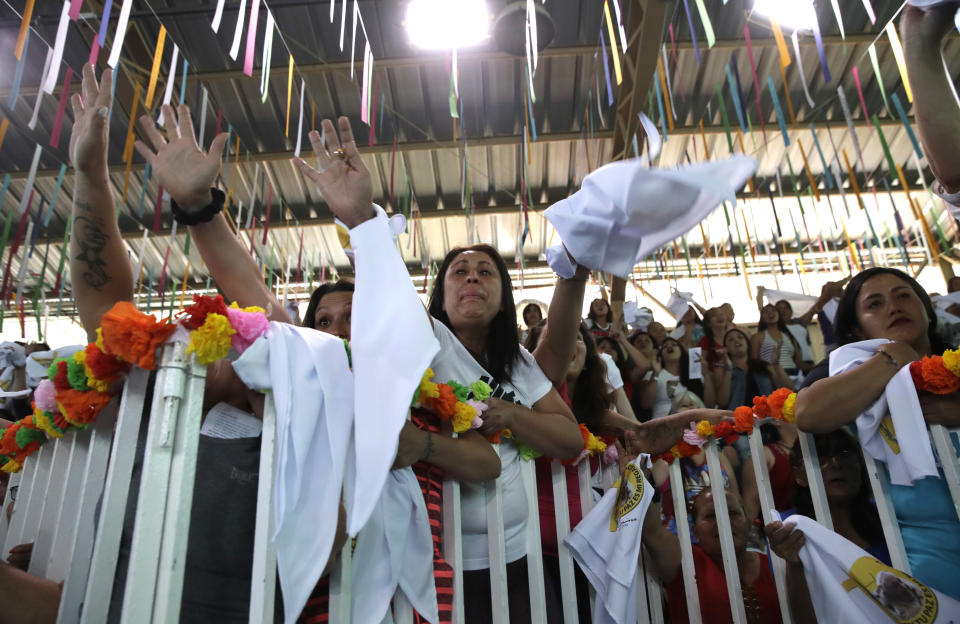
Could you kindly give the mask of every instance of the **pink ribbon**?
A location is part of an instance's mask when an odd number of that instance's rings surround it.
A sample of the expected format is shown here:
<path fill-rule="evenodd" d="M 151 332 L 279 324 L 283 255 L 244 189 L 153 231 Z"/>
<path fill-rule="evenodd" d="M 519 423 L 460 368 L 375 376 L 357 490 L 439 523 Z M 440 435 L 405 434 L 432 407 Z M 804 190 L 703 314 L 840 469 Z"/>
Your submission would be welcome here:
<path fill-rule="evenodd" d="M 248 76 L 252 76 L 255 44 L 256 43 L 258 15 L 260 0 L 252 0 L 250 10 L 250 14 L 246 44 L 244 67 L 243 71 Z M 262 71 L 266 71 L 265 67 Z"/>
<path fill-rule="evenodd" d="M 49 143 L 51 147 L 58 148 L 63 119 L 69 94 L 73 71 L 71 67 L 67 67 L 58 105 L 57 113 L 54 122 Z"/>

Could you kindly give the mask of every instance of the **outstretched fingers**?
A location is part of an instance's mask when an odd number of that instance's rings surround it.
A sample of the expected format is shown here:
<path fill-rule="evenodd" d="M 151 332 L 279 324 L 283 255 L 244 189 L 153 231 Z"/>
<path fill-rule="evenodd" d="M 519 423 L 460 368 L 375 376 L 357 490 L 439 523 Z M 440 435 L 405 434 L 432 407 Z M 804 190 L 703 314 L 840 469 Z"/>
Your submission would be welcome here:
<path fill-rule="evenodd" d="M 158 151 L 166 145 L 166 141 L 157 129 L 151 117 L 147 115 L 143 115 L 137 120 L 142 130 L 149 140 L 153 148 Z"/>
<path fill-rule="evenodd" d="M 96 79 L 93 64 L 85 63 L 82 68 L 82 91 L 84 104 L 92 105 L 99 94 L 99 90 Z"/>
<path fill-rule="evenodd" d="M 193 140 L 193 143 L 196 144 L 196 137 L 194 131 L 191 112 L 189 106 L 185 104 L 180 104 L 177 108 L 179 127 L 179 135 L 182 137 L 187 137 Z"/>
<path fill-rule="evenodd" d="M 316 170 L 302 159 L 296 156 L 292 161 L 294 165 L 300 172 L 317 186 L 322 187 L 324 183 L 324 179 L 321 173 Z"/>
<path fill-rule="evenodd" d="M 149 163 L 150 163 L 151 167 L 155 166 L 156 154 L 145 144 L 142 141 L 138 140 L 134 142 L 134 147 L 139 154 Z"/>
<path fill-rule="evenodd" d="M 75 120 L 79 118 L 82 113 L 84 108 L 82 99 L 80 94 L 73 94 L 70 99 L 70 101 Z"/>
<path fill-rule="evenodd" d="M 331 155 L 327 150 L 321 134 L 315 130 L 307 134 L 314 152 L 318 160 L 321 170 L 328 168 L 330 165 Z"/>
<path fill-rule="evenodd" d="M 175 112 L 172 106 L 165 104 L 162 105 L 163 121 L 163 125 L 169 137 L 173 140 L 177 139 L 181 136 Z"/>
<path fill-rule="evenodd" d="M 359 158 L 359 154 L 355 140 L 352 131 L 352 127 L 347 116 L 341 116 L 338 121 L 342 146 L 349 158 Z"/>
<path fill-rule="evenodd" d="M 101 75 L 101 79 L 99 89 L 96 100 L 96 103 L 99 108 L 109 108 L 110 104 L 113 81 L 113 69 L 108 67 Z"/>
<path fill-rule="evenodd" d="M 229 137 L 229 133 L 220 133 L 212 139 L 208 155 L 208 156 L 216 159 L 220 162 Z"/>

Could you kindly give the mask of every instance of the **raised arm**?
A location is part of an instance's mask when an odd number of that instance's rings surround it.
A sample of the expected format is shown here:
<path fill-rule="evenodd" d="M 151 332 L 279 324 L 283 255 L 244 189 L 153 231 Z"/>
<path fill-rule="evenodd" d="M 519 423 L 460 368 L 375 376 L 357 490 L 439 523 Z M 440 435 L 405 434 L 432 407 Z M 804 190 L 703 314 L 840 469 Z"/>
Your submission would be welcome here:
<path fill-rule="evenodd" d="M 960 106 L 941 54 L 944 39 L 953 27 L 953 18 L 958 8 L 958 3 L 949 3 L 925 10 L 905 5 L 900 24 L 905 60 L 914 98 L 914 110 L 923 150 L 932 171 L 948 193 L 960 192 Z"/>
<path fill-rule="evenodd" d="M 586 282 L 589 271 L 583 267 L 578 267 L 576 274 L 570 279 L 558 278 L 547 316 L 547 321 L 536 349 L 533 354 L 538 364 L 550 381 L 556 386 L 560 386 L 563 382 L 572 357 L 580 323 Z"/>
<path fill-rule="evenodd" d="M 139 118 L 139 126 L 154 149 L 139 140 L 135 144 L 136 149 L 150 164 L 155 178 L 184 212 L 191 216 L 200 214 L 214 201 L 211 189 L 220 171 L 222 154 L 228 137 L 226 133 L 218 134 L 211 143 L 209 152 L 203 152 L 196 142 L 189 106 L 181 104 L 175 112 L 172 106 L 163 105 L 164 127 L 167 133 L 166 138 L 158 131 L 151 117 L 146 115 Z M 260 271 L 239 240 L 230 229 L 223 214 L 219 212 L 208 221 L 189 226 L 191 236 L 213 279 L 227 297 L 241 306 L 259 306 L 264 308 L 271 320 L 290 322 L 285 310 L 263 281 Z"/>
<path fill-rule="evenodd" d="M 83 66 L 82 87 L 83 97 L 76 93 L 70 98 L 75 120 L 71 134 L 69 153 L 76 175 L 71 216 L 72 222 L 70 242 L 70 268 L 73 293 L 81 322 L 90 340 L 94 340 L 102 317 L 117 301 L 133 301 L 133 278 L 125 247 L 118 226 L 107 166 L 108 136 L 107 114 L 113 77 L 111 69 L 105 70 L 98 86 L 92 64 Z"/>

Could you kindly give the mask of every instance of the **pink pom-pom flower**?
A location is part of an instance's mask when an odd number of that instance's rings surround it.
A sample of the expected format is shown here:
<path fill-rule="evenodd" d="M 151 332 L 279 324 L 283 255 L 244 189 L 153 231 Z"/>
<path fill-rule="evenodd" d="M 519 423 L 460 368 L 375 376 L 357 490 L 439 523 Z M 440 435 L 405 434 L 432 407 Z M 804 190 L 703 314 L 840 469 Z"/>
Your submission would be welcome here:
<path fill-rule="evenodd" d="M 58 413 L 58 409 L 56 401 L 56 390 L 53 382 L 48 379 L 43 379 L 34 391 L 34 400 L 36 407 L 42 411 L 49 412 Z"/>
<path fill-rule="evenodd" d="M 483 425 L 483 420 L 481 417 L 482 413 L 489 407 L 483 402 L 472 400 L 468 400 L 465 402 L 476 410 L 476 415 L 471 424 L 471 429 L 477 429 Z"/>
<path fill-rule="evenodd" d="M 226 311 L 230 323 L 236 333 L 231 336 L 231 346 L 241 355 L 252 343 L 269 329 L 269 321 L 260 309 L 253 310 L 249 308 L 245 310 L 231 306 Z"/>
<path fill-rule="evenodd" d="M 707 440 L 699 436 L 697 429 L 697 424 L 692 422 L 691 424 L 691 428 L 684 430 L 682 439 L 689 444 L 702 448 L 706 444 Z"/>
<path fill-rule="evenodd" d="M 614 444 L 608 444 L 606 449 L 602 457 L 602 461 L 604 465 L 608 465 L 615 464 L 618 460 L 618 450 Z"/>

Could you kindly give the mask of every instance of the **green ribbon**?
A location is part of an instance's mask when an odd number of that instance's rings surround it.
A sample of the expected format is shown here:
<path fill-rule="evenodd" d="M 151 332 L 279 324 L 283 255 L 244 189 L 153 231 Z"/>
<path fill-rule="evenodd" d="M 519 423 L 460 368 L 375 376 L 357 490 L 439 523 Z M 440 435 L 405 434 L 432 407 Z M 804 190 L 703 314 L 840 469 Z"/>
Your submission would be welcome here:
<path fill-rule="evenodd" d="M 729 149 L 731 155 L 734 151 L 734 146 L 731 133 L 729 120 L 723 96 L 722 89 L 723 82 L 718 85 L 716 90 L 721 113 L 721 116 L 725 131 Z"/>
<path fill-rule="evenodd" d="M 873 114 L 871 117 L 872 122 L 878 134 L 885 158 L 888 165 L 888 175 L 892 181 L 893 180 L 898 178 L 895 165 L 886 139 L 879 122 L 877 115 Z"/>
<path fill-rule="evenodd" d="M 868 49 L 868 51 L 875 77 L 877 81 L 885 108 L 889 109 L 886 92 L 879 66 L 875 45 L 871 44 Z"/>

